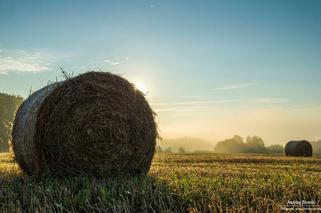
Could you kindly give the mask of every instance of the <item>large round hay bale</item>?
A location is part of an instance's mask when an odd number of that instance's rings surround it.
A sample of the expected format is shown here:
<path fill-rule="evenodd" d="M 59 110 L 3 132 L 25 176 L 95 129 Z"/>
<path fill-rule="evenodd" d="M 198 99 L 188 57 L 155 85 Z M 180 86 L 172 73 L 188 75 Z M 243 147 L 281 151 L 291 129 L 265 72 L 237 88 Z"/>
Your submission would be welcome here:
<path fill-rule="evenodd" d="M 98 72 L 89 72 L 73 78 L 47 86 L 36 92 L 24 101 L 17 113 L 13 128 L 13 148 L 17 162 L 25 173 L 38 176 L 47 175 L 59 176 L 80 175 L 101 177 L 115 175 L 135 175 L 146 174 L 149 170 L 155 149 L 157 130 L 154 119 L 155 115 L 151 109 L 143 94 L 130 83 L 122 77 L 108 73 Z"/>
<path fill-rule="evenodd" d="M 312 146 L 309 142 L 305 140 L 300 140 L 302 141 L 290 141 L 286 144 L 285 148 L 285 152 L 286 156 L 290 156 L 307 157 L 311 157 L 313 152 L 312 147 Z"/>

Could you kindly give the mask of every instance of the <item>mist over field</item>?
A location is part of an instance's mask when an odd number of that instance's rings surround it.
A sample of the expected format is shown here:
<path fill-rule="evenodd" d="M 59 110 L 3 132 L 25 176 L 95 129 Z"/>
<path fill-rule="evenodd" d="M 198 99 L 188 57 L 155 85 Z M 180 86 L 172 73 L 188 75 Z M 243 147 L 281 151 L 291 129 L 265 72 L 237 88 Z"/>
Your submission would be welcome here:
<path fill-rule="evenodd" d="M 174 138 L 170 139 L 166 138 L 158 141 L 158 149 L 155 149 L 159 152 L 172 153 L 200 153 L 204 152 L 225 153 L 252 153 L 273 154 L 284 155 L 284 145 L 278 144 L 271 144 L 269 145 L 264 143 L 264 140 L 257 136 L 248 136 L 245 138 L 240 137 L 242 136 L 234 135 L 234 136 L 221 141 L 212 142 L 196 138 L 182 137 L 184 138 Z M 321 155 L 321 140 L 316 141 L 312 141 L 313 153 L 316 155 Z"/>

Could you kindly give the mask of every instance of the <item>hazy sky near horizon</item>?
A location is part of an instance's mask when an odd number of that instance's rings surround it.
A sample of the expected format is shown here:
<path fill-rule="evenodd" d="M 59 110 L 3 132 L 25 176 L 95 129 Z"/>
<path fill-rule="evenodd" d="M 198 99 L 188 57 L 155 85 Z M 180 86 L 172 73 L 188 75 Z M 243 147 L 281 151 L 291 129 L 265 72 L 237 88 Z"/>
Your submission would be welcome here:
<path fill-rule="evenodd" d="M 269 144 L 284 143 L 288 140 L 305 138 L 312 140 L 321 139 L 321 0 L 268 0 L 264 1 L 246 0 L 240 1 L 192 0 L 188 1 L 166 0 L 112 0 L 108 1 L 34 0 L 25 1 L 11 0 L 0 0 L 0 92 L 14 93 L 27 97 L 30 89 L 37 90 L 57 78 L 61 80 L 59 66 L 70 72 L 77 74 L 90 70 L 102 70 L 122 75 L 148 91 L 147 97 L 157 114 L 162 137 L 173 137 L 192 136 L 214 141 L 238 134 L 243 135 L 259 135 Z"/>

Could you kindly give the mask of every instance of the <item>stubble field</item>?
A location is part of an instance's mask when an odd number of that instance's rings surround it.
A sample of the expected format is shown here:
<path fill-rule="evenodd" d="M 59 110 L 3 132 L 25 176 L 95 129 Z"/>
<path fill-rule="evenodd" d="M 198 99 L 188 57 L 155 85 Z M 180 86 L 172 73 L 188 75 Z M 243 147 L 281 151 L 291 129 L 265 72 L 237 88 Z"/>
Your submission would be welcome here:
<path fill-rule="evenodd" d="M 305 201 L 314 202 L 313 208 L 317 208 L 321 203 L 321 157 L 305 158 L 291 158 L 282 156 L 262 155 L 216 154 L 156 154 L 148 176 L 131 178 L 119 177 L 100 179 L 85 177 L 58 179 L 47 177 L 38 180 L 24 176 L 9 154 L 0 154 L 0 212 L 220 212 L 224 211 L 255 212 L 279 212 L 290 201 Z"/>

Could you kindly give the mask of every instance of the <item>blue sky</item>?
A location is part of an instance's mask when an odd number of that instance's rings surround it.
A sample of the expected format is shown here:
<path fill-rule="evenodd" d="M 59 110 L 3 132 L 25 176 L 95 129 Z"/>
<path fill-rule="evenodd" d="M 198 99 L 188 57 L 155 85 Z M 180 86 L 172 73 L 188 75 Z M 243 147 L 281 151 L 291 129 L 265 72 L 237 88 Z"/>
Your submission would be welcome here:
<path fill-rule="evenodd" d="M 307 115 L 318 113 L 321 105 L 321 1 L 274 0 L 264 1 L 245 0 L 241 1 L 221 1 L 209 0 L 197 1 L 153 0 L 67 1 L 31 0 L 27 1 L 9 0 L 0 0 L 0 91 L 27 96 L 31 87 L 34 91 L 47 84 L 48 80 L 61 79 L 58 65 L 70 72 L 80 73 L 93 69 L 99 69 L 122 75 L 135 83 L 144 85 L 149 92 L 147 96 L 150 102 L 159 115 L 160 126 L 165 136 L 174 137 L 184 136 L 184 130 L 189 129 L 187 135 L 213 140 L 220 139 L 233 134 L 261 134 L 270 142 L 280 142 L 290 138 L 292 132 L 299 132 L 294 136 L 314 139 L 321 137 L 321 133 L 301 129 L 316 129 L 315 124 L 320 123 L 319 117 L 311 116 L 311 121 Z M 277 112 L 281 115 L 274 120 L 290 121 L 282 126 L 290 132 L 283 135 L 277 131 L 281 124 L 276 125 L 275 130 L 269 125 L 271 114 Z M 266 125 L 257 130 L 255 126 L 243 129 L 245 122 L 259 122 Z M 233 122 L 239 124 L 229 130 L 232 120 L 239 115 L 245 117 Z M 201 129 L 192 124 L 208 120 Z M 302 123 L 300 127 L 293 126 L 292 122 L 294 118 Z M 254 113 L 264 116 L 259 118 L 248 119 Z M 272 130 L 266 133 L 266 128 Z"/>

